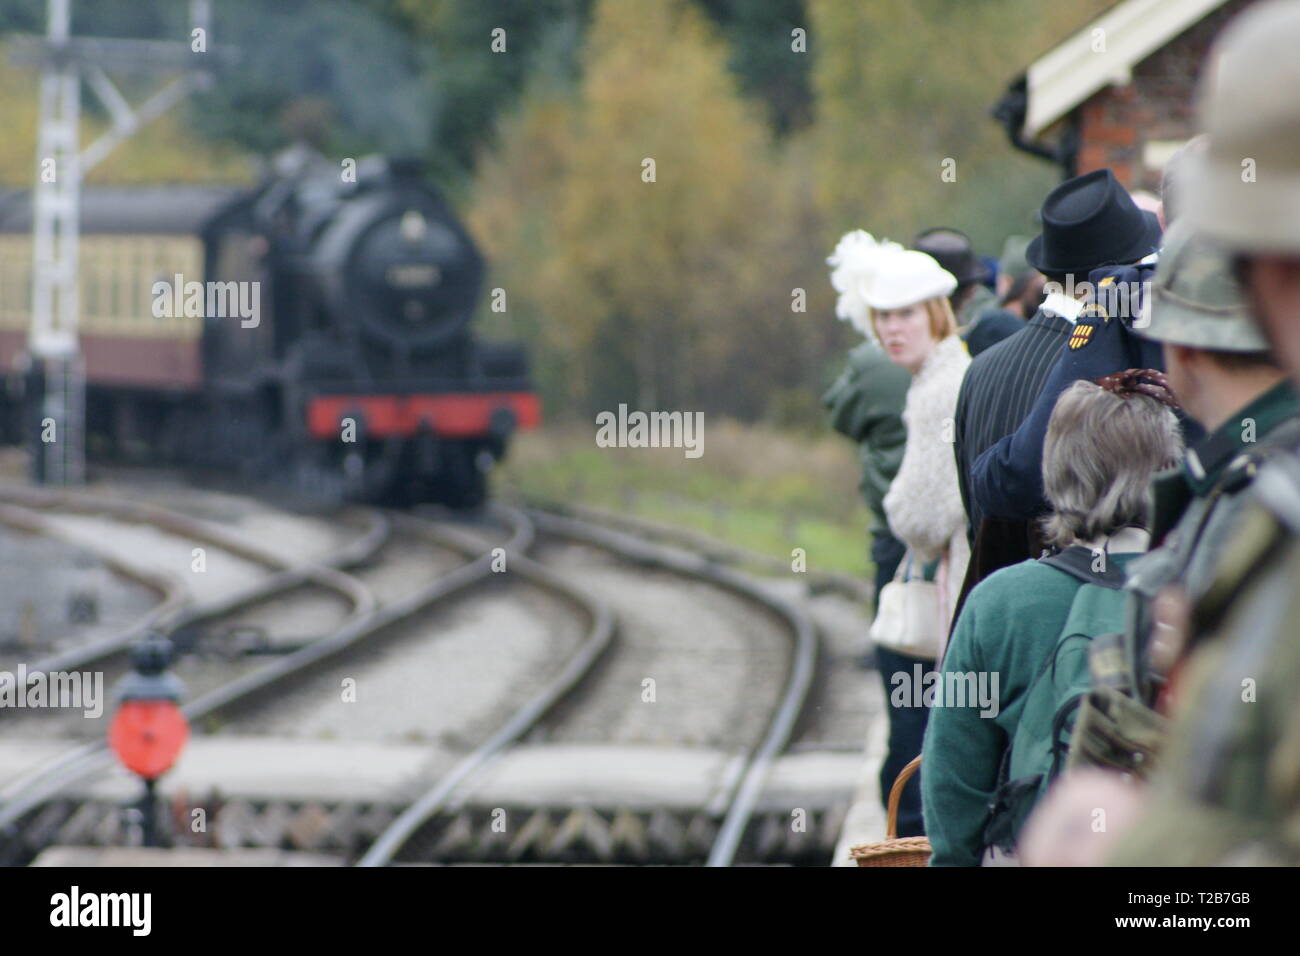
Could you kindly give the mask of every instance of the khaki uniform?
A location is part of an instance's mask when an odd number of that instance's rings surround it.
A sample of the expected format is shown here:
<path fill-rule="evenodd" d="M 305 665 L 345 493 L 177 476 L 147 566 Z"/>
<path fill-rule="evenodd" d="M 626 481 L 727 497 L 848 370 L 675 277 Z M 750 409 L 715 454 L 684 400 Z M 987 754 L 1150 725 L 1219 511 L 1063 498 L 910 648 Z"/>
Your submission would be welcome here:
<path fill-rule="evenodd" d="M 1227 544 L 1218 572 L 1193 614 L 1191 656 L 1174 678 L 1173 726 L 1159 771 L 1153 776 L 1149 807 L 1108 862 L 1120 865 L 1300 864 L 1300 586 L 1300 457 L 1290 453 L 1263 468 L 1251 489 L 1238 534 Z"/>
<path fill-rule="evenodd" d="M 1300 400 L 1293 385 L 1285 380 L 1230 417 L 1227 423 L 1190 451 L 1178 470 L 1158 476 L 1152 486 L 1152 539 L 1157 545 L 1132 569 L 1128 587 L 1133 593 L 1127 637 L 1133 647 L 1146 648 L 1151 630 L 1152 602 L 1165 587 L 1178 584 L 1194 602 L 1207 592 L 1227 543 L 1240 525 L 1240 512 L 1248 497 L 1243 493 L 1254 479 L 1257 467 L 1270 456 L 1294 445 L 1297 437 L 1296 417 L 1300 414 Z M 1257 423 L 1257 433 L 1251 442 L 1241 441 L 1242 420 Z"/>

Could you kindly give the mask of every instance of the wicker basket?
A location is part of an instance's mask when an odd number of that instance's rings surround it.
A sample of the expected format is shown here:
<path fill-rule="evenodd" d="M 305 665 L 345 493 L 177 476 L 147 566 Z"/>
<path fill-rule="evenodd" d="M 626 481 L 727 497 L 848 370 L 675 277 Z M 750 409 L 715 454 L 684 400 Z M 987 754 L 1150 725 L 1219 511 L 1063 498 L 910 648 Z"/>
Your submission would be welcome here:
<path fill-rule="evenodd" d="M 897 838 L 897 816 L 903 790 L 907 782 L 920 767 L 922 757 L 918 756 L 905 766 L 896 779 L 890 790 L 887 807 L 887 835 L 884 841 L 858 845 L 851 848 L 850 853 L 859 867 L 915 867 L 927 865 L 931 854 L 930 841 L 925 837 Z"/>

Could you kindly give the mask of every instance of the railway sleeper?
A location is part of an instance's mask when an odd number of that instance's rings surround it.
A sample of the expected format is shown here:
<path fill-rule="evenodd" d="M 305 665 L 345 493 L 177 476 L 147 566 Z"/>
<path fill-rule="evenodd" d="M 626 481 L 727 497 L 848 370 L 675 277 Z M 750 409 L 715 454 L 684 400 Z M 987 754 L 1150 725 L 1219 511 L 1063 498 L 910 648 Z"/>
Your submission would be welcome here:
<path fill-rule="evenodd" d="M 398 862 L 407 864 L 460 863 L 692 864 L 704 861 L 722 823 L 716 815 L 700 809 L 572 806 L 494 807 L 467 805 L 435 819 L 411 842 Z M 213 798 L 204 805 L 204 826 L 193 828 L 194 808 L 175 802 L 160 824 L 165 845 L 228 848 L 269 848 L 333 854 L 348 860 L 360 854 L 402 810 L 398 804 Z M 60 800 L 32 812 L 14 840 L 3 846 L 8 862 L 26 862 L 48 846 L 137 846 L 141 830 L 138 810 L 132 805 L 110 800 Z M 834 804 L 806 809 L 800 827 L 793 826 L 789 809 L 764 809 L 755 814 L 741 846 L 739 862 L 825 865 L 832 853 L 847 807 Z"/>

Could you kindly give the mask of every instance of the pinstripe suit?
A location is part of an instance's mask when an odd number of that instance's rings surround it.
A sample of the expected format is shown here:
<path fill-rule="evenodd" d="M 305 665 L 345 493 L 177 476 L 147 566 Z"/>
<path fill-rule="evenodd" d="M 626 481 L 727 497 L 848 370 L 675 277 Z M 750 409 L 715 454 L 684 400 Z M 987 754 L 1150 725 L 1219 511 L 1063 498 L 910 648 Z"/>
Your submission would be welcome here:
<path fill-rule="evenodd" d="M 971 539 L 971 556 L 953 617 L 954 626 L 971 588 L 999 568 L 1037 557 L 1039 542 L 1034 523 L 984 516 L 971 498 L 968 477 L 976 458 L 1001 438 L 1014 432 L 1029 413 L 1074 326 L 1070 320 L 1040 309 L 1020 331 L 975 356 L 962 381 L 953 431 L 953 450 L 957 457 L 957 482 L 966 511 L 967 529 Z"/>
<path fill-rule="evenodd" d="M 971 555 L 953 617 L 954 627 L 969 593 L 979 581 L 1000 568 L 1037 556 L 1041 543 L 1033 522 L 993 518 L 985 519 L 969 495 L 968 478 L 972 464 L 984 450 L 1017 429 L 1034 404 L 1074 325 L 1067 319 L 1041 308 L 1023 329 L 982 352 L 972 362 L 964 378 L 955 412 L 954 447 L 957 463 L 959 487 L 969 523 L 968 532 L 972 541 Z"/>
<path fill-rule="evenodd" d="M 957 417 L 953 448 L 957 455 L 957 482 L 962 488 L 962 504 L 970 521 L 969 530 L 972 542 L 983 516 L 971 500 L 967 477 L 975 460 L 1000 438 L 1015 431 L 1030 411 L 1074 326 L 1070 321 L 1052 313 L 1038 310 L 1023 329 L 976 356 L 962 381 L 962 389 L 957 398 Z"/>
<path fill-rule="evenodd" d="M 1013 433 L 1031 409 L 1073 326 L 1067 319 L 1040 309 L 1023 329 L 984 351 L 973 360 L 962 383 L 955 414 L 954 445 L 962 500 L 969 520 L 968 531 L 973 542 L 983 515 L 969 496 L 968 477 L 971 466 L 980 454 L 1004 436 Z"/>

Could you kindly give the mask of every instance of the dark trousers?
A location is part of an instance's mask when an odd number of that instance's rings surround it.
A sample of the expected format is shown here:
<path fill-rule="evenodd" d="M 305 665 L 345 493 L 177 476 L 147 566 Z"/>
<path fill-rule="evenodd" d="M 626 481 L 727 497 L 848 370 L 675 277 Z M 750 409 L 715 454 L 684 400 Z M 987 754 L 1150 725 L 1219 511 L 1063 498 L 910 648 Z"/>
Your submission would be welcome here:
<path fill-rule="evenodd" d="M 878 596 L 886 583 L 891 581 L 906 550 L 904 544 L 894 537 L 887 528 L 882 528 L 873 535 L 870 552 L 872 561 L 875 566 L 875 592 Z"/>
<path fill-rule="evenodd" d="M 881 802 L 887 806 L 889 792 L 895 780 L 907 763 L 920 754 L 929 712 L 925 706 L 912 706 L 913 694 L 906 694 L 903 706 L 894 706 L 890 699 L 898 688 L 891 682 L 894 674 L 900 672 L 907 675 L 907 683 L 902 686 L 910 691 L 914 681 L 914 666 L 920 664 L 922 678 L 937 667 L 934 661 L 912 657 L 878 646 L 875 650 L 877 667 L 883 681 L 889 722 L 888 748 L 880 773 Z M 900 803 L 897 824 L 897 837 L 924 836 L 920 786 L 921 770 L 906 783 Z"/>

